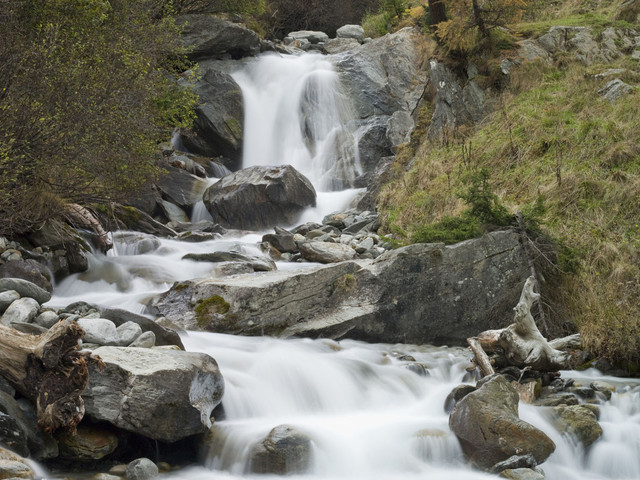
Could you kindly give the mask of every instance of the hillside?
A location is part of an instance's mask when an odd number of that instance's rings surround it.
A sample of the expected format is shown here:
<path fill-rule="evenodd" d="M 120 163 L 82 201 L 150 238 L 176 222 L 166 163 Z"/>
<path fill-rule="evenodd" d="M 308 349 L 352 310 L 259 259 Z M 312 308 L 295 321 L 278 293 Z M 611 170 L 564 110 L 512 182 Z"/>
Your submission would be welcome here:
<path fill-rule="evenodd" d="M 400 151 L 392 179 L 378 198 L 386 232 L 400 242 L 439 241 L 429 235 L 457 224 L 437 222 L 457 217 L 470 206 L 460 197 L 469 192 L 469 178 L 487 169 L 490 189 L 511 214 L 522 211 L 529 227 L 555 245 L 558 257 L 551 268 L 543 255 L 537 255 L 541 265 L 547 264 L 546 309 L 551 329 L 570 330 L 577 326 L 590 350 L 628 368 L 628 360 L 637 359 L 640 337 L 640 263 L 640 154 L 638 126 L 639 98 L 636 91 L 640 73 L 635 44 L 613 41 L 621 54 L 605 62 L 601 57 L 587 62 L 572 51 L 558 51 L 549 59 L 524 60 L 506 75 L 497 73 L 480 78 L 494 90 L 494 111 L 474 127 L 460 127 L 447 136 L 436 139 L 427 135 L 432 106 L 423 107 L 421 128 L 416 129 L 411 142 Z M 491 52 L 474 52 L 458 64 L 484 63 L 486 70 L 495 72 L 503 60 L 514 58 L 522 40 L 539 38 L 555 25 L 586 26 L 597 43 L 606 40 L 607 28 L 627 32 L 632 39 L 639 35 L 640 30 L 620 18 L 618 5 L 631 2 L 569 2 L 559 2 L 529 3 L 522 21 L 500 32 L 512 42 Z M 634 88 L 632 93 L 612 102 L 598 92 L 615 77 Z"/>

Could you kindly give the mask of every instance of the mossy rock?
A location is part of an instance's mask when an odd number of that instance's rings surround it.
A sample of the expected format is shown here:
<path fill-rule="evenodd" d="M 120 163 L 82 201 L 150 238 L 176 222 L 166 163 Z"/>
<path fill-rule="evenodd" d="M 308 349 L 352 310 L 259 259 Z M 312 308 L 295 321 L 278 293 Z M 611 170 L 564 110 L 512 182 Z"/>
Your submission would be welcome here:
<path fill-rule="evenodd" d="M 226 314 L 230 308 L 230 304 L 224 300 L 224 298 L 219 295 L 215 295 L 206 299 L 199 301 L 194 310 L 196 315 L 196 319 L 199 327 L 205 329 L 211 326 L 212 322 L 216 316 Z"/>

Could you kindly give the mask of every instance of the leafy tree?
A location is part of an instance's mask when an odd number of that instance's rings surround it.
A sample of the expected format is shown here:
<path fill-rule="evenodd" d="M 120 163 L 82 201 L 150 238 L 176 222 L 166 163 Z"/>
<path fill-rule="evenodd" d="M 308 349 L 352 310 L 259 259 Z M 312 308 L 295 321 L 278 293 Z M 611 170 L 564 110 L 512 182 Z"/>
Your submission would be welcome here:
<path fill-rule="evenodd" d="M 185 67 L 177 30 L 171 19 L 162 15 L 158 3 L 150 0 L 6 0 L 0 13 L 0 28 L 3 37 L 0 43 L 0 224 L 0 234 L 11 235 L 32 229 L 44 218 L 56 211 L 56 203 L 70 201 L 82 203 L 122 198 L 153 177 L 155 170 L 154 156 L 158 141 L 168 138 L 171 127 L 189 123 L 195 101 L 194 94 L 178 87 L 171 75 Z"/>
<path fill-rule="evenodd" d="M 448 0 L 446 3 L 448 20 L 437 23 L 436 32 L 439 39 L 449 50 L 465 53 L 471 51 L 478 43 L 479 39 L 488 38 L 492 30 L 518 20 L 527 4 L 523 0 Z"/>

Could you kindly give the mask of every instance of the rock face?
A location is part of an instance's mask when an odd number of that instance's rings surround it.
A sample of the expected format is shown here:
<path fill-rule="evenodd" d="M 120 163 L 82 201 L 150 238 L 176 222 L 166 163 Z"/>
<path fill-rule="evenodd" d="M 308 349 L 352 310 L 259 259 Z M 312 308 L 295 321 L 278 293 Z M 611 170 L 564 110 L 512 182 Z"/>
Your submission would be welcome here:
<path fill-rule="evenodd" d="M 208 328 L 213 331 L 250 335 L 298 336 L 360 339 L 380 343 L 431 343 L 464 345 L 467 338 L 482 330 L 503 327 L 511 321 L 513 307 L 518 301 L 522 284 L 528 276 L 527 257 L 520 244 L 518 234 L 509 231 L 491 233 L 481 238 L 446 247 L 442 244 L 417 244 L 384 253 L 374 260 L 357 260 L 306 269 L 301 272 L 268 272 L 248 283 L 242 274 L 231 278 L 210 279 L 198 282 L 184 282 L 154 300 L 152 306 L 155 312 L 179 324 L 194 324 L 196 315 L 191 306 L 218 296 L 228 306 L 224 314 L 217 312 Z"/>
<path fill-rule="evenodd" d="M 250 167 L 224 177 L 205 192 L 203 200 L 214 221 L 227 228 L 259 230 L 281 224 L 294 223 L 301 212 L 306 208 L 315 205 L 316 192 L 310 182 L 293 167 L 288 165 L 279 167 Z"/>
<path fill-rule="evenodd" d="M 87 416 L 95 420 L 106 421 L 119 428 L 157 440 L 173 442 L 194 434 L 202 433 L 211 426 L 210 415 L 222 398 L 224 383 L 215 361 L 206 354 L 137 348 L 101 347 L 92 352 L 103 360 L 106 366 L 99 370 L 94 364 L 90 371 L 88 388 L 83 395 Z"/>
<path fill-rule="evenodd" d="M 558 431 L 564 432 L 578 440 L 586 449 L 602 436 L 603 432 L 602 428 L 598 422 L 595 414 L 589 409 L 581 405 L 562 405 L 560 406 L 552 407 L 554 425 Z"/>
<path fill-rule="evenodd" d="M 485 383 L 475 391 L 466 395 L 456 405 L 450 417 L 449 425 L 458 438 L 465 454 L 474 464 L 483 469 L 489 469 L 499 462 L 504 461 L 515 455 L 531 454 L 538 464 L 544 462 L 555 449 L 555 444 L 544 433 L 518 417 L 518 392 L 500 375 L 487 378 Z"/>
<path fill-rule="evenodd" d="M 251 453 L 250 468 L 251 473 L 281 475 L 305 472 L 309 467 L 311 460 L 311 440 L 293 427 L 286 425 L 281 425 L 274 428 L 263 441 L 254 447 Z"/>
<path fill-rule="evenodd" d="M 206 14 L 191 14 L 181 16 L 176 18 L 175 24 L 182 27 L 182 41 L 184 45 L 190 48 L 189 56 L 193 59 L 212 58 L 232 58 L 236 59 L 260 53 L 260 38 L 255 32 L 239 25 Z"/>
<path fill-rule="evenodd" d="M 184 209 L 189 209 L 202 198 L 202 194 L 208 185 L 208 182 L 181 169 L 166 165 L 164 168 L 166 173 L 162 173 L 156 184 L 159 190 L 168 201 Z"/>
<path fill-rule="evenodd" d="M 244 111 L 242 93 L 239 86 L 231 76 L 225 73 L 210 69 L 196 82 L 194 89 L 199 98 L 200 104 L 196 110 L 196 116 L 192 134 L 181 134 L 181 141 L 191 152 L 210 157 L 216 157 L 221 155 L 230 159 L 238 166 L 241 159 L 241 152 L 243 133 Z"/>

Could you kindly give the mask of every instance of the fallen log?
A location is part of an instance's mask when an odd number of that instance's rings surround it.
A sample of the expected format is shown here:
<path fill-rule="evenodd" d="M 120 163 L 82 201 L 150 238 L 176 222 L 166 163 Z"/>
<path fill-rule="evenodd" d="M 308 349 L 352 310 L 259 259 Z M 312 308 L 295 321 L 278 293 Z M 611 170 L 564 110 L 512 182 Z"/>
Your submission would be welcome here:
<path fill-rule="evenodd" d="M 541 334 L 531 314 L 531 308 L 534 303 L 539 300 L 540 295 L 533 291 L 537 280 L 532 276 L 527 279 L 523 288 L 519 302 L 514 309 L 515 313 L 513 323 L 504 329 L 498 330 L 491 330 L 483 332 L 474 338 L 478 346 L 482 351 L 480 355 L 476 354 L 476 363 L 480 364 L 485 361 L 481 356 L 487 351 L 492 351 L 498 348 L 502 349 L 509 363 L 520 368 L 530 367 L 535 370 L 544 371 L 555 371 L 572 367 L 570 363 L 571 357 L 568 353 L 555 349 Z M 557 346 L 563 342 L 556 342 Z"/>
<path fill-rule="evenodd" d="M 39 428 L 50 433 L 60 430 L 73 431 L 84 415 L 84 403 L 81 395 L 88 383 L 88 372 L 87 359 L 92 357 L 79 351 L 79 341 L 84 335 L 83 329 L 74 322 L 62 320 L 42 335 L 36 336 L 22 333 L 10 327 L 0 325 L 0 374 L 10 382 L 16 390 L 36 404 Z"/>

